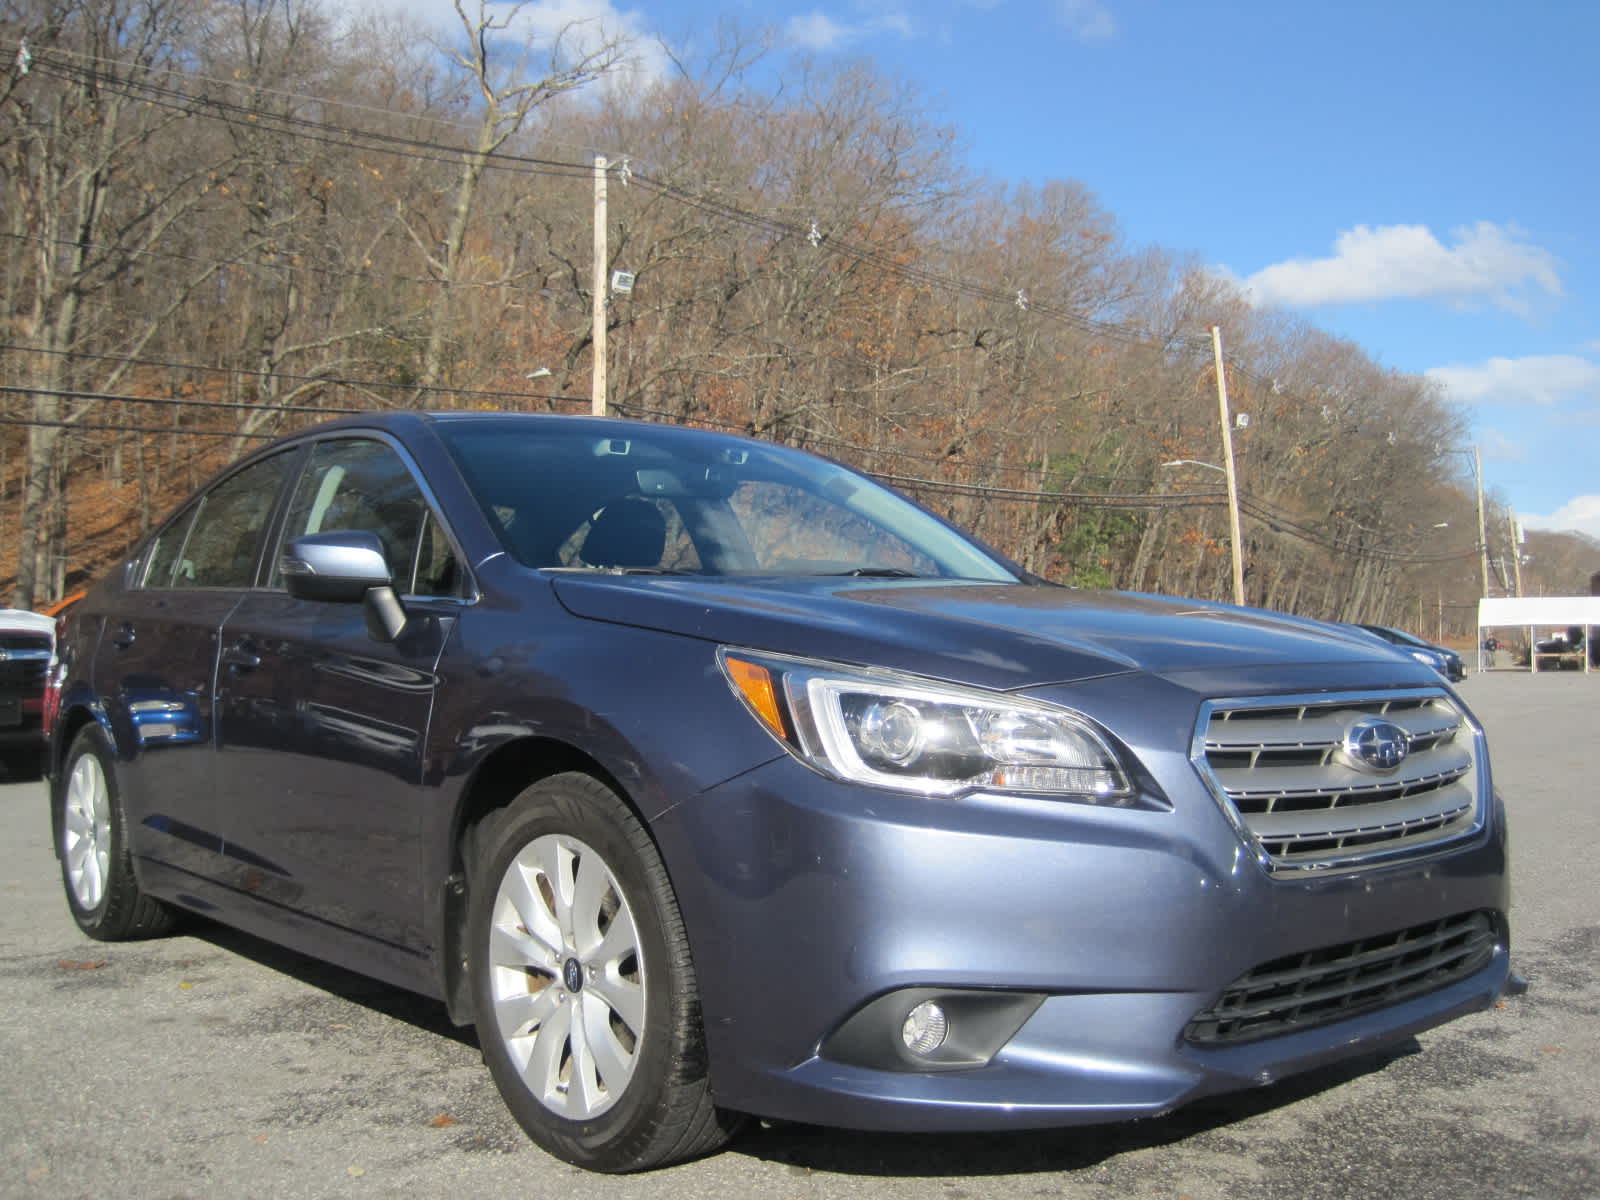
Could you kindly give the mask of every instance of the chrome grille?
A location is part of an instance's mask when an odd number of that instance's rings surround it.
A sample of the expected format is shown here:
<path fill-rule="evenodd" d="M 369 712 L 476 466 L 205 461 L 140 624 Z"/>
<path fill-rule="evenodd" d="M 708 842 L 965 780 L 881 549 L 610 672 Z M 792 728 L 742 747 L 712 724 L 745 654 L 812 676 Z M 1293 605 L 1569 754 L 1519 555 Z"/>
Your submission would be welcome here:
<path fill-rule="evenodd" d="M 15 652 L 16 657 L 29 658 L 41 655 L 47 659 L 51 654 L 52 640 L 48 635 L 6 631 L 0 631 L 0 651 Z"/>
<path fill-rule="evenodd" d="M 1212 1007 L 1197 1015 L 1185 1029 L 1185 1039 L 1200 1045 L 1230 1044 L 1313 1028 L 1425 994 L 1476 973 L 1492 959 L 1497 942 L 1494 924 L 1487 913 L 1463 914 L 1375 937 L 1288 956 L 1263 964 L 1235 980 Z"/>
<path fill-rule="evenodd" d="M 1221 701 L 1206 705 L 1197 737 L 1195 760 L 1237 827 L 1261 849 L 1273 871 L 1355 869 L 1409 853 L 1423 853 L 1477 831 L 1482 822 L 1480 739 L 1447 694 L 1431 690 L 1379 695 L 1350 695 Z M 1344 749 L 1347 734 L 1357 722 L 1372 716 L 1404 729 L 1409 750 L 1399 766 L 1385 771 L 1369 766 Z"/>

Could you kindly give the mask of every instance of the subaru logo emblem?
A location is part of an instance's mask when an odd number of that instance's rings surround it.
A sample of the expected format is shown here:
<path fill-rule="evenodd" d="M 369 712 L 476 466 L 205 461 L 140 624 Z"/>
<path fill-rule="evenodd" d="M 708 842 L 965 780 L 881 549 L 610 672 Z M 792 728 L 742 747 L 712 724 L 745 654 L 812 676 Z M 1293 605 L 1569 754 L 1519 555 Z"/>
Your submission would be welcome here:
<path fill-rule="evenodd" d="M 1378 717 L 1367 717 L 1352 724 L 1345 735 L 1343 749 L 1354 765 L 1374 771 L 1388 771 L 1397 768 L 1407 757 L 1410 747 L 1410 736 L 1404 729 L 1392 722 Z"/>

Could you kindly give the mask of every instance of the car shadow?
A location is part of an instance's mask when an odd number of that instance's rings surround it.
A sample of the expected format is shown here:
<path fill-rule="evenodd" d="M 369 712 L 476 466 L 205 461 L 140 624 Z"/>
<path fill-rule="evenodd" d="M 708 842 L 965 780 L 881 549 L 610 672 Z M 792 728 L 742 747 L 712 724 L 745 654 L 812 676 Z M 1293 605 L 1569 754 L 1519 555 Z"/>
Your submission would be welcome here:
<path fill-rule="evenodd" d="M 458 1027 L 451 1021 L 443 1002 L 338 966 L 192 914 L 185 914 L 182 932 L 226 952 L 237 955 L 312 987 L 375 1012 L 475 1049 L 479 1046 L 473 1026 Z"/>
<path fill-rule="evenodd" d="M 800 1170 L 864 1176 L 990 1176 L 1084 1170 L 1126 1153 L 1164 1147 L 1304 1100 L 1380 1070 L 1398 1058 L 1420 1052 L 1418 1040 L 1412 1037 L 1384 1050 L 1313 1071 L 1261 1088 L 1202 1099 L 1162 1118 L 1112 1124 L 994 1134 L 905 1134 L 865 1133 L 786 1123 L 762 1123 L 736 1140 L 728 1151 Z"/>
<path fill-rule="evenodd" d="M 0 784 L 19 784 L 39 782 L 45 778 L 42 759 L 35 763 L 31 758 L 20 755 L 14 756 L 8 753 L 0 756 Z"/>
<path fill-rule="evenodd" d="M 1282 1108 L 1381 1070 L 1396 1059 L 1421 1052 L 1414 1036 L 1387 1048 L 1263 1087 L 1199 1100 L 1163 1118 L 1088 1126 L 1003 1133 L 939 1134 L 864 1132 L 785 1122 L 754 1122 L 724 1151 L 799 1170 L 848 1175 L 889 1177 L 989 1176 L 1086 1170 L 1125 1153 L 1160 1148 Z M 371 1011 L 478 1050 L 475 1028 L 454 1026 L 443 1003 L 279 946 L 246 933 L 191 915 L 183 933 Z M 486 1071 L 482 1086 L 494 1087 Z"/>

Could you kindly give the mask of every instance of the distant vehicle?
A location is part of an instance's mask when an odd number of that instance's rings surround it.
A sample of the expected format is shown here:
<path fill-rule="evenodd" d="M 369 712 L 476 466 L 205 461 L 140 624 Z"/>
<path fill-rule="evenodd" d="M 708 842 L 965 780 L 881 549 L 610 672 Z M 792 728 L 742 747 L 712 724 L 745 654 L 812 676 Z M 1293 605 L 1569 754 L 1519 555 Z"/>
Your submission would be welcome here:
<path fill-rule="evenodd" d="M 54 651 L 55 620 L 27 610 L 0 608 L 0 762 L 10 777 L 37 778 L 42 766 L 45 742 L 42 722 L 46 684 Z"/>
<path fill-rule="evenodd" d="M 1434 668 L 1449 681 L 1457 682 L 1465 679 L 1465 668 L 1460 655 L 1454 650 L 1429 642 L 1398 629 L 1373 624 L 1357 623 L 1357 627 L 1375 635 L 1407 651 L 1414 658 Z"/>
<path fill-rule="evenodd" d="M 1585 640 L 1583 627 L 1572 626 L 1565 633 L 1558 631 L 1554 633 L 1547 639 L 1538 641 L 1536 647 L 1538 653 L 1565 654 L 1575 654 L 1581 651 Z"/>
<path fill-rule="evenodd" d="M 85 934 L 106 941 L 161 933 L 186 909 L 439 999 L 476 1037 L 512 1114 L 550 1152 L 591 1169 L 628 1172 L 710 1152 L 753 1116 L 885 1131 L 1018 1130 L 1131 1119 L 1363 1054 L 1495 1002 L 1510 971 L 1505 831 L 1481 726 L 1437 674 L 1364 633 L 1244 608 L 1048 585 L 867 476 L 787 447 L 675 426 L 538 415 L 390 412 L 314 428 L 257 452 L 204 487 L 66 615 L 52 743 L 53 829 L 69 909 Z"/>

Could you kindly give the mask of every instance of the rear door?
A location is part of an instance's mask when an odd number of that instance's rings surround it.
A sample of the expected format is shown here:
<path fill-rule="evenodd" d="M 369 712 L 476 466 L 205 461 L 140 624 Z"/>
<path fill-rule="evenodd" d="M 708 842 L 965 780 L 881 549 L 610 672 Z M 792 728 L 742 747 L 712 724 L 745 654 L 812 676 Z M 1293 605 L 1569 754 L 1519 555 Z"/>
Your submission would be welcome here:
<path fill-rule="evenodd" d="M 220 815 L 213 777 L 213 728 L 219 632 L 227 615 L 254 584 L 263 540 L 294 453 L 291 449 L 258 461 L 218 482 L 173 519 L 150 543 L 129 584 L 108 611 L 95 664 L 95 689 L 114 728 L 121 758 L 118 768 L 132 852 L 214 880 L 225 875 Z"/>

